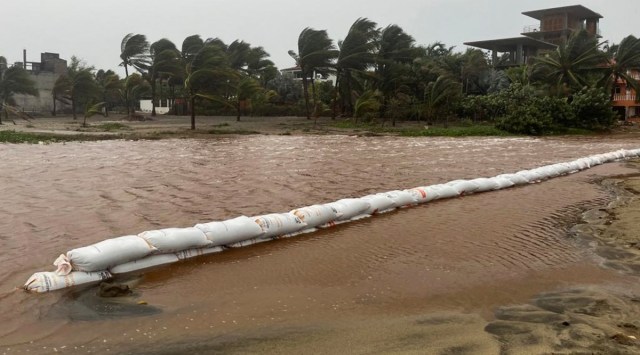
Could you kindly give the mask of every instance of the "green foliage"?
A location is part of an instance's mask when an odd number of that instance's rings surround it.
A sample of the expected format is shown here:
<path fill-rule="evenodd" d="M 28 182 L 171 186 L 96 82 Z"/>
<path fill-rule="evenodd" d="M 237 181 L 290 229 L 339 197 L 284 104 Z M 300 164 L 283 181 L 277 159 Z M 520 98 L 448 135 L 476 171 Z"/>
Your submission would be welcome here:
<path fill-rule="evenodd" d="M 9 130 L 2 130 L 0 133 L 0 142 L 5 143 L 28 143 L 32 144 L 49 143 L 61 142 L 82 141 L 92 141 L 114 139 L 121 139 L 121 137 L 117 135 L 97 135 L 75 134 L 54 134 L 42 133 L 20 132 Z"/>
<path fill-rule="evenodd" d="M 555 50 L 544 56 L 540 56 L 535 59 L 534 72 L 542 77 L 550 87 L 554 91 L 561 95 L 566 95 L 592 83 L 593 77 L 598 70 L 603 61 L 603 54 L 598 50 L 602 43 L 598 43 L 596 39 L 584 30 L 573 33 L 567 41 L 559 45 Z"/>
<path fill-rule="evenodd" d="M 104 123 L 97 125 L 91 127 L 93 127 L 99 130 L 104 131 L 108 131 L 106 132 L 125 130 L 131 130 L 131 127 L 125 124 L 120 123 L 116 122 L 106 122 L 108 123 Z"/>
<path fill-rule="evenodd" d="M 417 130 L 405 130 L 400 133 L 403 136 L 415 137 L 418 136 L 439 136 L 458 137 L 481 136 L 509 136 L 513 134 L 490 125 L 471 125 L 469 126 L 461 126 L 444 128 L 442 127 L 431 127 L 428 129 L 416 131 Z"/>
<path fill-rule="evenodd" d="M 593 130 L 603 130 L 611 128 L 614 124 L 616 120 L 616 116 L 611 107 L 609 96 L 602 88 L 583 88 L 573 96 L 570 106 L 576 118 L 576 123 L 575 127 Z"/>
<path fill-rule="evenodd" d="M 356 119 L 361 118 L 366 121 L 370 121 L 376 116 L 379 111 L 381 105 L 380 100 L 380 93 L 372 90 L 368 90 L 356 99 L 355 106 L 354 115 Z"/>
<path fill-rule="evenodd" d="M 550 130 L 553 125 L 553 118 L 546 110 L 542 109 L 541 101 L 537 98 L 533 98 L 525 104 L 509 106 L 505 115 L 497 121 L 496 126 L 499 129 L 514 133 L 518 133 L 532 135 L 541 135 Z"/>

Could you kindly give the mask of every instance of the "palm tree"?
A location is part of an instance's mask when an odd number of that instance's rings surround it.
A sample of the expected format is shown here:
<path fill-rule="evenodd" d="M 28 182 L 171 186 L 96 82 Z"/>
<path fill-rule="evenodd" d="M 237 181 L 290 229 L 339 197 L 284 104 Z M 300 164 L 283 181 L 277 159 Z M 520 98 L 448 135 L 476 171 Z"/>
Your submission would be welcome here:
<path fill-rule="evenodd" d="M 101 99 L 104 104 L 104 113 L 106 117 L 108 117 L 109 107 L 118 101 L 119 93 L 122 88 L 122 83 L 119 77 L 116 73 L 111 70 L 105 71 L 101 69 L 95 74 L 95 80 L 101 95 Z"/>
<path fill-rule="evenodd" d="M 86 122 L 87 118 L 89 118 L 97 114 L 99 114 L 104 115 L 103 110 L 104 104 L 106 103 L 102 102 L 96 103 L 95 104 L 90 101 L 86 103 L 84 113 L 84 117 L 82 126 L 85 127 L 87 126 Z"/>
<path fill-rule="evenodd" d="M 170 78 L 174 76 L 180 76 L 182 68 L 181 66 L 180 55 L 174 43 L 167 39 L 161 39 L 150 45 L 150 59 L 148 74 L 149 82 L 151 87 L 152 107 L 152 116 L 156 116 L 156 107 L 157 95 L 156 90 L 158 81 L 162 86 L 162 80 Z"/>
<path fill-rule="evenodd" d="M 185 76 L 184 85 L 187 96 L 191 106 L 191 129 L 195 131 L 196 99 L 207 99 L 224 105 L 228 105 L 228 101 L 221 96 L 228 88 L 228 83 L 235 77 L 235 73 L 229 67 L 228 58 L 223 49 L 215 40 L 202 41 L 199 36 L 189 36 L 183 43 L 183 50 L 182 54 L 185 61 Z"/>
<path fill-rule="evenodd" d="M 246 63 L 247 61 L 247 68 L 246 70 L 249 76 L 260 81 L 262 87 L 266 87 L 266 84 L 269 80 L 274 79 L 278 72 L 277 69 L 272 61 L 268 59 L 269 55 L 264 49 L 265 48 L 258 46 L 260 47 L 251 47 L 250 51 L 247 54 Z"/>
<path fill-rule="evenodd" d="M 376 89 L 380 91 L 382 95 L 382 103 L 380 109 L 380 116 L 384 118 L 389 100 L 396 94 L 410 74 L 410 68 L 407 67 L 414 60 L 418 53 L 414 45 L 414 39 L 400 27 L 396 25 L 389 25 L 382 30 L 379 38 L 376 44 L 377 50 L 375 67 L 376 84 L 375 82 Z"/>
<path fill-rule="evenodd" d="M 129 75 L 128 70 L 128 66 L 131 66 L 140 72 L 144 72 L 148 69 L 149 63 L 148 53 L 149 49 L 149 45 L 145 35 L 129 33 L 123 39 L 121 43 L 121 51 L 120 58 L 122 61 L 119 65 L 124 66 L 125 72 L 125 79 L 127 79 Z M 127 92 L 125 92 L 125 103 L 127 107 L 127 115 L 130 115 L 130 107 L 129 96 Z"/>
<path fill-rule="evenodd" d="M 233 85 L 235 90 L 234 103 L 236 107 L 237 115 L 237 121 L 240 121 L 241 113 L 241 106 L 243 102 L 246 103 L 255 95 L 260 92 L 262 88 L 256 80 L 248 76 L 244 76 L 239 78 L 239 80 L 235 80 L 235 84 Z"/>
<path fill-rule="evenodd" d="M 131 66 L 141 73 L 148 68 L 149 62 L 148 52 L 149 50 L 149 45 L 145 35 L 129 33 L 123 39 L 121 43 L 121 50 L 120 59 L 123 61 L 119 64 L 125 68 L 125 80 L 128 76 L 128 66 Z"/>
<path fill-rule="evenodd" d="M 28 72 L 23 68 L 18 66 L 8 67 L 6 59 L 0 55 L 0 124 L 2 124 L 1 114 L 3 111 L 6 119 L 8 119 L 8 113 L 16 111 L 14 107 L 16 103 L 13 98 L 14 94 L 24 94 L 38 96 L 39 94 L 34 82 L 29 76 Z"/>
<path fill-rule="evenodd" d="M 454 79 L 446 75 L 441 75 L 433 82 L 428 83 L 425 91 L 423 104 L 427 122 L 433 122 L 439 114 L 445 113 L 443 109 L 446 109 L 448 104 L 455 98 L 461 96 L 462 92 L 461 85 Z M 445 114 L 445 128 L 447 125 L 447 115 Z"/>
<path fill-rule="evenodd" d="M 54 84 L 54 93 L 59 94 L 71 103 L 74 121 L 77 119 L 77 104 L 81 101 L 87 101 L 97 94 L 98 90 L 93 73 L 94 68 L 85 66 L 77 57 L 72 56 L 71 61 L 66 74 L 61 75 Z"/>
<path fill-rule="evenodd" d="M 301 71 L 305 104 L 305 108 L 307 119 L 310 119 L 309 101 L 308 88 L 310 82 L 313 87 L 314 76 L 316 73 L 323 74 L 328 74 L 333 66 L 332 61 L 336 58 L 338 53 L 333 44 L 333 41 L 329 38 L 326 30 L 317 30 L 307 27 L 300 34 L 298 40 L 298 53 L 290 50 L 289 54 L 296 62 Z M 315 90 L 314 92 L 314 107 L 316 103 Z"/>
<path fill-rule="evenodd" d="M 352 93 L 353 88 L 358 84 L 355 76 L 364 74 L 367 69 L 375 62 L 375 45 L 380 32 L 376 27 L 376 23 L 365 18 L 360 18 L 352 24 L 347 35 L 344 40 L 338 42 L 339 52 L 335 66 L 336 68 L 336 89 L 334 93 L 332 114 L 332 118 L 335 118 L 336 107 L 338 95 L 340 96 L 343 114 L 351 116 L 354 112 Z"/>
<path fill-rule="evenodd" d="M 122 86 L 121 96 L 122 98 L 129 97 L 132 102 L 136 102 L 140 100 L 143 96 L 148 95 L 150 91 L 150 86 L 148 82 L 142 75 L 137 73 L 132 73 L 128 78 L 124 79 L 124 82 Z M 135 111 L 135 108 L 131 111 L 132 115 Z"/>
<path fill-rule="evenodd" d="M 585 86 L 589 86 L 591 77 L 598 69 L 598 66 L 602 63 L 603 55 L 598 49 L 602 44 L 584 30 L 572 34 L 570 38 L 564 43 L 560 44 L 555 50 L 546 55 L 540 56 L 536 58 L 534 66 L 534 73 L 537 72 L 542 75 L 550 85 L 561 93 L 566 95 Z"/>
<path fill-rule="evenodd" d="M 615 95 L 615 84 L 621 80 L 626 83 L 627 87 L 631 87 L 636 93 L 640 93 L 640 82 L 632 76 L 632 70 L 636 70 L 640 69 L 640 39 L 630 35 L 621 40 L 620 44 L 610 46 L 605 53 L 606 57 L 606 64 L 604 68 L 604 75 L 599 85 L 609 88 L 611 92 L 611 100 L 613 100 Z"/>

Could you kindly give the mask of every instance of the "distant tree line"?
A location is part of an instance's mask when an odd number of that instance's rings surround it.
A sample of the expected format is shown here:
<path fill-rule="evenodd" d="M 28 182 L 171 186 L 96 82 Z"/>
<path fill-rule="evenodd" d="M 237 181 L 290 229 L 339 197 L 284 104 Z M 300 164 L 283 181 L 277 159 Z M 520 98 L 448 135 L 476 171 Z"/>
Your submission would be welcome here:
<path fill-rule="evenodd" d="M 190 114 L 192 130 L 196 128 L 196 114 L 234 114 L 239 121 L 242 115 L 303 115 L 309 118 L 323 116 L 349 118 L 356 122 L 372 122 L 396 124 L 397 120 L 414 120 L 446 125 L 453 121 L 489 122 L 506 131 L 529 134 L 543 134 L 572 127 L 587 129 L 607 129 L 616 121 L 611 106 L 616 82 L 622 81 L 637 91 L 640 86 L 632 71 L 640 69 L 640 40 L 630 34 L 618 44 L 608 45 L 582 31 L 575 32 L 568 41 L 534 59 L 529 65 L 497 70 L 485 52 L 473 48 L 459 53 L 439 41 L 425 46 L 416 44 L 414 38 L 397 25 L 381 27 L 366 17 L 355 20 L 342 40 L 335 43 L 325 30 L 306 28 L 299 35 L 296 49 L 288 51 L 300 73 L 299 80 L 281 74 L 262 47 L 256 47 L 238 39 L 228 44 L 217 38 L 204 39 L 197 34 L 185 38 L 179 48 L 166 37 L 150 44 L 143 34 L 127 34 L 121 42 L 120 64 L 125 70 L 125 77 L 121 78 L 111 70 L 97 70 L 72 56 L 67 72 L 56 81 L 52 94 L 55 115 L 57 101 L 69 104 L 75 119 L 77 112 L 89 112 L 100 104 L 105 115 L 114 109 L 132 116 L 141 97 L 151 98 L 153 103 L 151 115 L 155 117 L 158 100 L 168 100 L 173 114 Z M 15 93 L 35 94 L 27 76 L 17 67 L 8 68 L 4 59 L 0 56 L 0 95 L 5 118 Z M 335 76 L 335 83 L 317 79 Z"/>

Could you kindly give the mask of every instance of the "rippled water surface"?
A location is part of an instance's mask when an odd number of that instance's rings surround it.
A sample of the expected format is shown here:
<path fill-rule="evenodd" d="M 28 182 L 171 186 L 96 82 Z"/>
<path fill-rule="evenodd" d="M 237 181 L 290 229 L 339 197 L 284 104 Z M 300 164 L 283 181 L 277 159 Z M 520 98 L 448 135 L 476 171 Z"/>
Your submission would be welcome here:
<path fill-rule="evenodd" d="M 183 350 L 188 344 L 233 343 L 234 336 L 267 336 L 277 328 L 314 333 L 313 329 L 334 329 L 370 318 L 369 324 L 384 324 L 384 319 L 448 309 L 489 313 L 492 307 L 530 297 L 533 293 L 563 284 L 615 279 L 615 275 L 598 267 L 589 248 L 568 236 L 567 227 L 584 208 L 603 205 L 610 195 L 592 183 L 596 178 L 629 172 L 621 163 L 605 164 L 580 173 L 532 185 L 427 204 L 382 215 L 295 238 L 270 242 L 198 258 L 155 270 L 135 280 L 135 299 L 122 300 L 128 315 L 145 306 L 159 312 L 134 316 L 108 316 L 109 310 L 96 313 L 94 291 L 65 291 L 36 295 L 16 290 L 33 272 L 53 269 L 51 263 L 62 252 L 112 237 L 166 227 L 185 227 L 200 222 L 291 210 L 296 207 L 384 191 L 511 172 L 618 149 L 640 147 L 638 141 L 590 138 L 510 139 L 474 138 L 466 139 L 322 136 L 256 136 L 205 140 L 119 141 L 41 145 L 0 145 L 0 325 L 0 346 L 11 353 L 48 352 L 55 350 L 125 351 L 160 350 L 166 343 Z"/>

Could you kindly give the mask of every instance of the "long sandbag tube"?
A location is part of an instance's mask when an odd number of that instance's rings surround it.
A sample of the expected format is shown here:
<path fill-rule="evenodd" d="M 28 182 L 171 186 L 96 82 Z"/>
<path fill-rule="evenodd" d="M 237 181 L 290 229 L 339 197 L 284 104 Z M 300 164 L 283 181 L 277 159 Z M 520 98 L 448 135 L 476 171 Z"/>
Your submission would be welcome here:
<path fill-rule="evenodd" d="M 463 195 L 496 190 L 542 181 L 551 178 L 577 172 L 601 164 L 640 156 L 640 149 L 621 150 L 508 174 L 502 174 L 493 177 L 451 181 L 447 183 L 379 193 L 357 198 L 348 198 L 329 203 L 303 207 L 284 213 L 276 213 L 251 217 L 242 216 L 227 220 L 199 224 L 188 228 L 170 228 L 143 232 L 137 235 L 124 236 L 105 240 L 92 245 L 71 250 L 57 258 L 54 263 L 57 268 L 55 272 L 38 272 L 32 275 L 24 285 L 25 290 L 35 292 L 46 292 L 78 285 L 100 282 L 119 274 L 134 272 L 202 255 L 220 252 L 227 248 L 240 247 L 270 240 L 311 232 L 316 230 L 390 211 L 395 209 Z"/>

